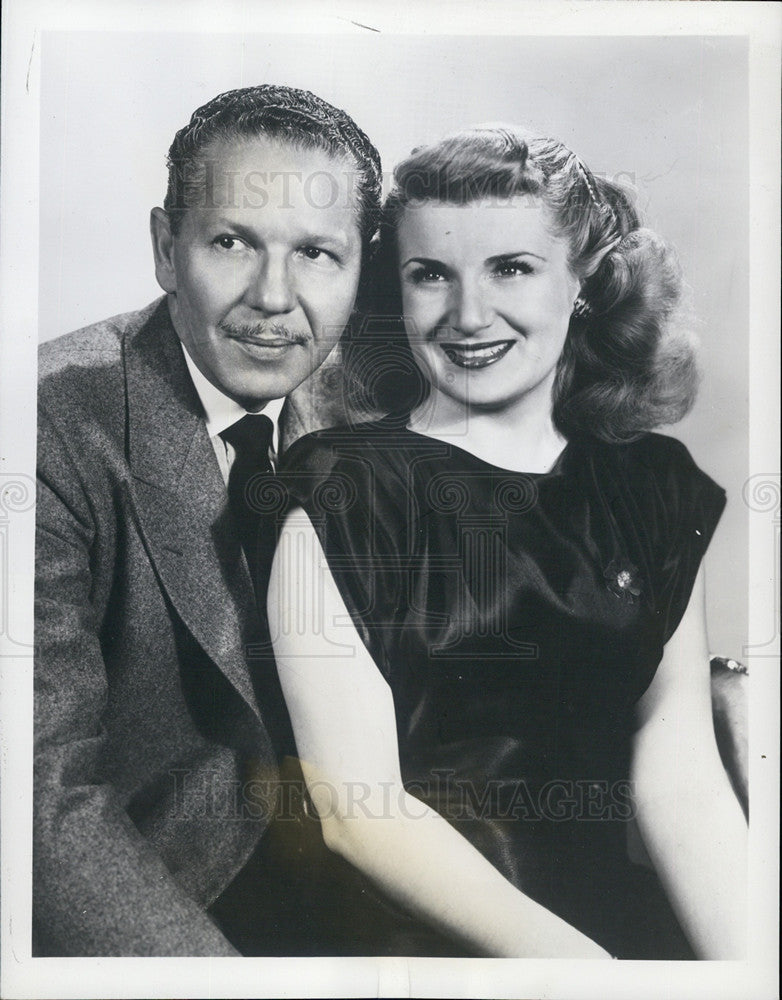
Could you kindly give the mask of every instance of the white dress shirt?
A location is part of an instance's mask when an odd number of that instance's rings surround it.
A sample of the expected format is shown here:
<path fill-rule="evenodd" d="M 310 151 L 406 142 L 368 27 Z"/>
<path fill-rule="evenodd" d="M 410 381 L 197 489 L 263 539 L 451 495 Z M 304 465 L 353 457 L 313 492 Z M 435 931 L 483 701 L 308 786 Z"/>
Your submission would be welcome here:
<path fill-rule="evenodd" d="M 227 486 L 231 466 L 235 457 L 234 448 L 219 436 L 225 430 L 248 413 L 240 404 L 227 396 L 207 379 L 201 372 L 182 343 L 182 347 L 186 363 L 206 416 L 206 427 L 215 452 L 223 479 Z M 273 468 L 276 467 L 277 456 L 279 452 L 279 420 L 285 397 L 269 400 L 260 412 L 269 417 L 273 425 L 272 448 L 269 457 Z"/>

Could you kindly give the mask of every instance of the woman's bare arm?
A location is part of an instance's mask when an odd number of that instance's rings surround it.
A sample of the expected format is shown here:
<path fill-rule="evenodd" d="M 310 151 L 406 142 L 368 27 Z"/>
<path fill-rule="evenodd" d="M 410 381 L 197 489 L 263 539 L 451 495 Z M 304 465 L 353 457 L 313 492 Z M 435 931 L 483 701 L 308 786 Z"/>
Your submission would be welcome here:
<path fill-rule="evenodd" d="M 644 843 L 689 940 L 699 958 L 734 959 L 745 956 L 747 853 L 747 829 L 743 814 L 720 760 L 713 729 L 709 661 L 705 624 L 703 573 L 701 569 L 682 623 L 666 646 L 664 656 L 651 685 L 639 704 L 639 728 L 635 736 L 632 776 L 635 790 L 638 823 Z"/>
<path fill-rule="evenodd" d="M 610 957 L 586 936 L 520 892 L 437 813 L 406 792 L 402 784 L 392 692 L 357 634 L 327 565 L 320 543 L 307 515 L 298 510 L 288 517 L 273 564 L 268 606 L 278 668 L 310 797 L 320 815 L 325 843 L 368 876 L 393 899 L 430 924 L 482 954 L 501 957 Z"/>

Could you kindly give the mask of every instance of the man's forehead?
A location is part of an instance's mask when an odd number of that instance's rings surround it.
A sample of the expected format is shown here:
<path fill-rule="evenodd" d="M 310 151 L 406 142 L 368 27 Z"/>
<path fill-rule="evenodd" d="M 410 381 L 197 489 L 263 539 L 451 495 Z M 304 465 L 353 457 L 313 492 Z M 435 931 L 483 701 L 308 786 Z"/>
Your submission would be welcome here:
<path fill-rule="evenodd" d="M 359 183 L 358 171 L 347 158 L 333 155 L 327 150 L 262 137 L 215 142 L 205 149 L 189 173 L 187 183 L 189 188 L 188 207 L 223 208 L 263 208 L 273 206 L 298 209 L 303 212 L 313 209 L 322 211 L 341 208 L 357 209 L 356 190 Z"/>
<path fill-rule="evenodd" d="M 242 137 L 216 140 L 204 149 L 198 157 L 199 162 L 210 167 L 213 174 L 232 173 L 239 171 L 267 173 L 275 172 L 314 173 L 326 172 L 338 177 L 355 172 L 355 165 L 346 154 L 336 153 L 314 144 L 310 146 L 300 143 L 262 135 L 255 137 Z"/>

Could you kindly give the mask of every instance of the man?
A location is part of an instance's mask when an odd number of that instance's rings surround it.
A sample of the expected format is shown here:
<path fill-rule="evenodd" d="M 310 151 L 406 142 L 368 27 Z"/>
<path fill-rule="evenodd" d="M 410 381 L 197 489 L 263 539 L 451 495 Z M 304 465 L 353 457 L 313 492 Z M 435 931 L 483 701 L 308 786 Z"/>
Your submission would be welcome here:
<path fill-rule="evenodd" d="M 272 706 L 263 702 L 269 664 L 245 655 L 265 632 L 253 592 L 232 476 L 243 458 L 244 440 L 231 434 L 240 419 L 261 451 L 261 465 L 273 462 L 287 427 L 282 400 L 308 379 L 333 348 L 352 314 L 364 252 L 377 225 L 381 168 L 375 148 L 347 115 L 309 93 L 267 85 L 223 94 L 196 111 L 170 147 L 167 199 L 150 215 L 156 275 L 166 297 L 140 311 L 116 317 L 43 346 L 40 359 L 36 595 L 36 736 L 34 880 L 35 952 L 50 955 L 233 955 L 238 953 L 206 912 L 249 858 L 267 825 L 276 781 Z M 288 436 L 307 427 L 306 415 L 287 413 Z"/>

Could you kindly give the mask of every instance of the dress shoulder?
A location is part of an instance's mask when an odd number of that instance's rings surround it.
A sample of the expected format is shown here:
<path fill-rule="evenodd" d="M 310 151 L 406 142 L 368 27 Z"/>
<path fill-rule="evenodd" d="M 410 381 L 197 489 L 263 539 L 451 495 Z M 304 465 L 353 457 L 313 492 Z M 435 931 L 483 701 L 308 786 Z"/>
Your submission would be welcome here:
<path fill-rule="evenodd" d="M 726 492 L 697 466 L 686 446 L 679 440 L 662 434 L 650 433 L 631 443 L 620 445 L 605 445 L 596 447 L 594 475 L 608 503 L 622 506 L 633 523 L 633 530 L 646 536 L 653 559 L 664 643 L 670 638 L 684 615 L 698 570 L 726 504 Z"/>
<path fill-rule="evenodd" d="M 404 439 L 404 430 L 396 428 L 385 420 L 377 420 L 325 428 L 308 433 L 295 441 L 286 452 L 284 458 L 284 468 L 289 468 L 306 466 L 313 469 L 323 469 L 333 466 L 340 458 L 353 453 L 357 449 L 365 450 L 374 457 L 379 457 L 391 439 L 395 442 L 397 451 L 400 442 Z"/>
<path fill-rule="evenodd" d="M 311 517 L 322 513 L 332 515 L 337 512 L 332 505 L 323 506 L 324 499 L 343 495 L 351 510 L 389 507 L 396 510 L 406 491 L 404 437 L 392 430 L 382 421 L 316 430 L 297 440 L 285 453 L 279 471 L 284 480 L 291 499 L 303 507 Z"/>
<path fill-rule="evenodd" d="M 409 551 L 407 509 L 408 493 L 399 439 L 378 422 L 321 430 L 297 440 L 284 455 L 277 476 L 285 486 L 289 508 L 299 507 L 306 512 L 319 538 L 331 572 L 358 631 L 381 671 L 387 674 L 390 669 L 387 640 L 404 603 Z"/>
<path fill-rule="evenodd" d="M 726 504 L 726 492 L 698 467 L 687 448 L 681 441 L 666 435 L 650 433 L 632 443 L 619 447 L 625 480 L 629 491 L 633 493 L 642 509 L 647 509 L 663 516 L 667 532 L 661 541 L 675 544 L 685 541 L 687 535 L 694 532 L 706 548 Z"/>

